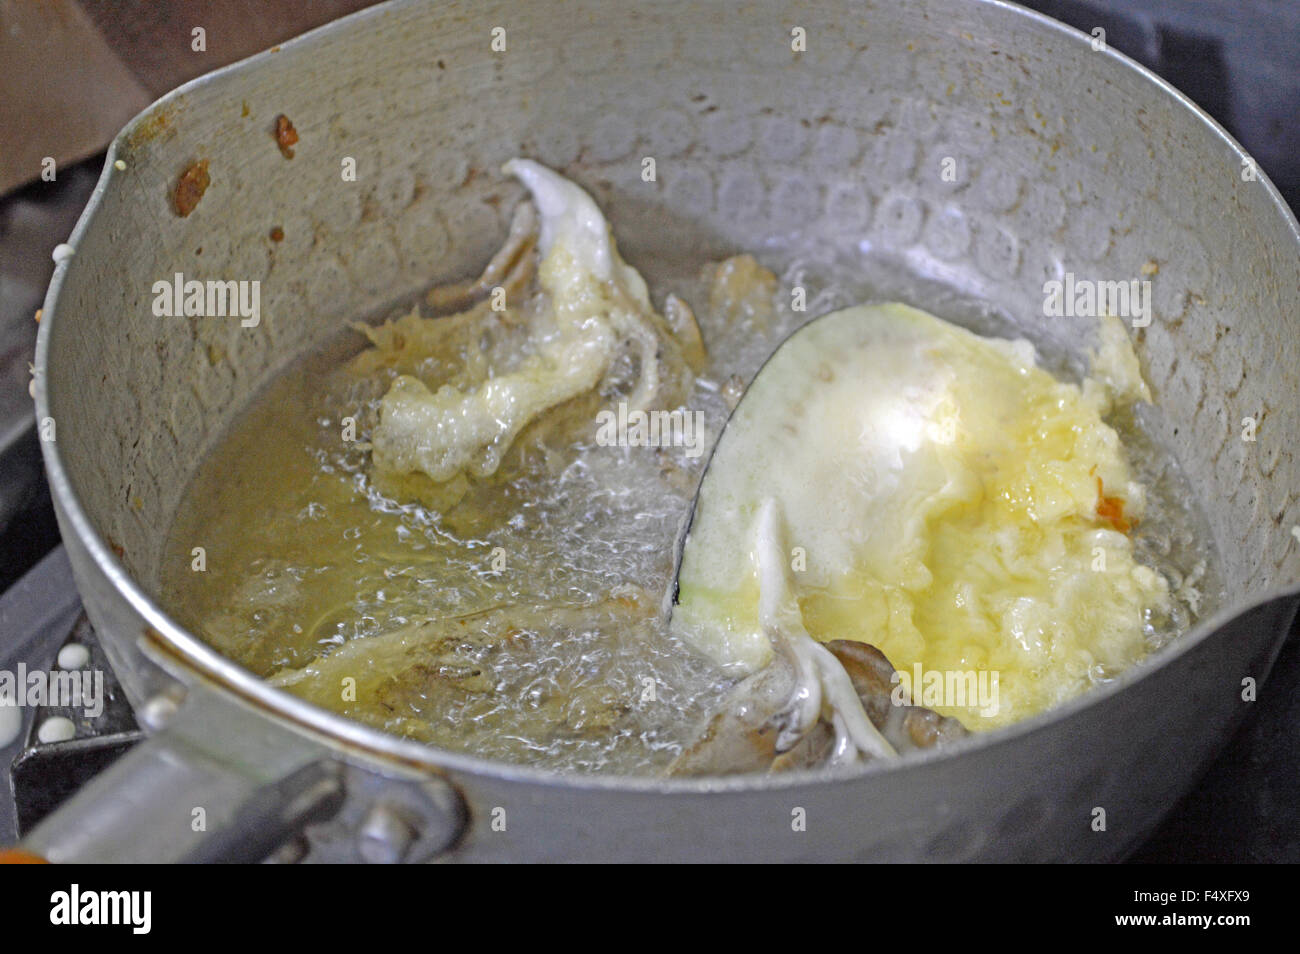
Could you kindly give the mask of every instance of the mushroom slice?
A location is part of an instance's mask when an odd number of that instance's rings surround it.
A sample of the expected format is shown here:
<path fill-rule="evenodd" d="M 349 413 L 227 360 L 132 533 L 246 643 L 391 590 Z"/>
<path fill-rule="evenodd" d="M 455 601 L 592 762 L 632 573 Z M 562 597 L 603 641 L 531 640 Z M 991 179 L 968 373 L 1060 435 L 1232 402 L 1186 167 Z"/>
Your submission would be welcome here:
<path fill-rule="evenodd" d="M 953 741 L 969 734 L 960 721 L 913 703 L 902 685 L 896 669 L 879 649 L 867 643 L 851 640 L 835 640 L 825 644 L 826 648 L 843 666 L 868 716 L 892 746 L 899 752 L 931 747 Z"/>

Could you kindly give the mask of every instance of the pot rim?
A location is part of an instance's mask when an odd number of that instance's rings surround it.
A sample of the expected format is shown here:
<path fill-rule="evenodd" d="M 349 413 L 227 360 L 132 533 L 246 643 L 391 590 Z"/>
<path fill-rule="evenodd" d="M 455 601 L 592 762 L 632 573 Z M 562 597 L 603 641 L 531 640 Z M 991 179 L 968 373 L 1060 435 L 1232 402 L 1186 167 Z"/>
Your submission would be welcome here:
<path fill-rule="evenodd" d="M 451 772 L 522 784 L 559 785 L 567 788 L 669 795 L 776 790 L 828 783 L 848 784 L 882 773 L 902 772 L 950 759 L 973 758 L 1068 720 L 1130 688 L 1190 650 L 1237 617 L 1274 600 L 1300 597 L 1300 579 L 1276 586 L 1246 603 L 1218 610 L 1166 646 L 1133 664 L 1115 679 L 1041 713 L 992 731 L 975 733 L 937 749 L 916 750 L 895 761 L 878 760 L 839 770 L 807 769 L 774 775 L 751 775 L 708 778 L 667 778 L 659 776 L 577 774 L 482 758 L 406 740 L 316 706 L 271 685 L 219 653 L 172 619 L 133 579 L 91 522 L 72 486 L 56 440 L 40 442 L 52 496 L 97 571 L 146 623 L 142 637 L 153 649 L 179 664 L 191 681 L 204 683 L 232 702 L 255 709 L 270 720 L 333 748 L 439 774 Z M 327 23 L 292 39 L 191 80 L 158 99 L 130 121 L 110 144 L 101 176 L 67 243 L 75 249 L 98 214 L 102 196 L 114 183 L 118 150 L 143 121 L 192 90 L 296 48 L 308 48 L 323 37 L 418 4 L 424 0 L 390 0 Z M 69 270 L 76 264 L 75 255 L 57 264 L 45 298 L 35 356 L 36 420 L 50 416 L 46 386 L 50 336 L 58 318 L 58 297 Z M 1187 97 L 1151 71 L 1108 45 L 1102 53 L 1119 69 L 1131 69 L 1216 135 L 1238 159 L 1249 156 L 1231 135 Z M 1040 13 L 1003 0 L 971 0 L 1036 22 L 1039 28 L 1059 34 L 1065 43 L 1092 43 L 1089 35 Z M 1300 250 L 1300 224 L 1265 172 L 1258 168 L 1259 179 Z"/>

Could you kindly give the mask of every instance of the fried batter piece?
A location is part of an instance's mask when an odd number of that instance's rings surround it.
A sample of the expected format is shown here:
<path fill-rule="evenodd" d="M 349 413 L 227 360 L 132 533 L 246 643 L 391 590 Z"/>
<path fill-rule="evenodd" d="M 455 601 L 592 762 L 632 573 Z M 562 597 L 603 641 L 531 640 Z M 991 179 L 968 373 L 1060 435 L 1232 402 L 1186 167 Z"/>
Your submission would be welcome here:
<path fill-rule="evenodd" d="M 764 333 L 771 329 L 775 314 L 774 300 L 779 284 L 777 277 L 749 254 L 741 254 L 706 267 L 704 277 L 709 287 L 709 305 L 711 313 L 721 316 L 729 326 L 751 327 Z"/>
<path fill-rule="evenodd" d="M 545 642 L 599 625 L 628 630 L 645 623 L 651 598 L 634 587 L 598 603 L 539 606 L 507 605 L 461 615 L 412 623 L 382 635 L 355 639 L 300 668 L 280 670 L 268 682 L 319 706 L 381 729 L 431 744 L 440 743 L 439 731 L 449 731 L 447 720 L 469 709 L 493 708 L 495 696 L 512 694 L 502 670 L 507 655 L 529 652 L 529 641 Z M 578 674 L 556 673 L 553 680 L 564 690 L 538 697 L 530 717 L 553 734 L 569 736 L 608 733 L 631 711 L 631 701 L 607 686 L 584 681 Z"/>
<path fill-rule="evenodd" d="M 652 308 L 643 278 L 620 258 L 605 220 L 592 198 L 574 184 L 533 161 L 515 159 L 504 167 L 530 190 L 537 208 L 525 201 L 516 212 L 506 245 L 476 281 L 434 291 L 429 300 L 437 307 L 469 307 L 448 317 L 427 319 L 412 314 L 374 329 L 363 329 L 375 347 L 353 364 L 359 372 L 388 368 L 399 372 L 381 402 L 371 441 L 373 470 L 381 482 L 419 474 L 436 484 L 492 477 L 523 430 L 552 410 L 593 392 L 625 400 L 632 411 L 678 407 L 690 387 L 691 365 L 702 360 L 703 348 L 692 313 L 680 300 L 669 303 L 670 322 Z"/>

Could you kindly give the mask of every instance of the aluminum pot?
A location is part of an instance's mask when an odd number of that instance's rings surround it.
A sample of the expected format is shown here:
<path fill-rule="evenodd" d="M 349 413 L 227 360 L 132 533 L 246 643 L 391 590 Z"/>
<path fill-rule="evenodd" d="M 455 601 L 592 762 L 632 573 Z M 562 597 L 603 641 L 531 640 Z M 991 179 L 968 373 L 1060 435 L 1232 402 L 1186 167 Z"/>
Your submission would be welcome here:
<path fill-rule="evenodd" d="M 1300 231 L 1274 189 L 1226 133 L 1171 87 L 1103 44 L 1036 14 L 994 0 L 756 3 L 723 10 L 704 0 L 621 6 L 593 0 L 459 3 L 400 0 L 359 13 L 182 87 L 147 110 L 114 141 L 103 176 L 49 288 L 37 351 L 36 400 L 51 488 L 86 609 L 151 737 L 28 836 L 27 846 L 56 860 L 251 856 L 298 829 L 314 857 L 341 859 L 917 860 L 1121 858 L 1146 835 L 1229 737 L 1270 668 L 1296 611 L 1300 576 L 1300 353 Z M 627 259 L 643 269 L 759 247 L 774 235 L 833 246 L 981 299 L 1045 347 L 1078 344 L 1090 321 L 1043 318 L 1044 281 L 1068 274 L 1151 281 L 1153 321 L 1133 334 L 1161 413 L 1157 436 L 1173 449 L 1205 510 L 1226 597 L 1186 636 L 1109 684 L 1037 718 L 938 750 L 845 774 L 686 780 L 563 776 L 429 748 L 358 725 L 269 687 L 177 625 L 155 600 L 164 533 L 198 461 L 245 403 L 283 367 L 354 319 L 440 280 L 476 273 L 500 241 L 517 191 L 495 171 L 516 153 L 541 159 L 586 185 L 608 211 Z M 260 322 L 156 318 L 152 286 L 175 275 L 262 282 Z M 181 172 L 207 158 L 212 184 L 190 216 L 178 216 L 171 197 Z M 276 147 L 271 130 L 283 113 L 302 137 L 290 161 Z M 643 179 L 644 157 L 656 158 L 655 181 Z"/>

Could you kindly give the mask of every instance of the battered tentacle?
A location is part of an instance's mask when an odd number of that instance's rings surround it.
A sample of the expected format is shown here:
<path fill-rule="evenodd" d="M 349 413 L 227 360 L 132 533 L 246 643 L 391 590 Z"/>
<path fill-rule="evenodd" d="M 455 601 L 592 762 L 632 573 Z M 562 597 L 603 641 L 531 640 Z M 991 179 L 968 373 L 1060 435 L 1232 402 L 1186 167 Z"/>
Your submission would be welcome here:
<path fill-rule="evenodd" d="M 371 436 L 372 461 L 381 479 L 420 473 L 439 483 L 493 475 L 521 430 L 548 411 L 598 387 L 628 348 L 636 355 L 636 382 L 627 401 L 632 411 L 647 411 L 657 404 L 672 408 L 684 397 L 691 373 L 671 327 L 650 305 L 645 280 L 619 256 L 606 221 L 592 198 L 575 184 L 533 161 L 512 159 L 503 169 L 521 180 L 534 197 L 518 207 L 507 243 L 476 282 L 447 289 L 431 298 L 435 305 L 470 301 L 499 285 L 513 285 L 533 276 L 534 246 L 541 259 L 535 275 L 542 293 L 518 359 L 513 356 L 505 368 L 486 363 L 480 376 L 432 389 L 412 373 L 398 376 L 380 403 L 379 420 Z M 431 320 L 430 333 L 458 317 Z"/>

